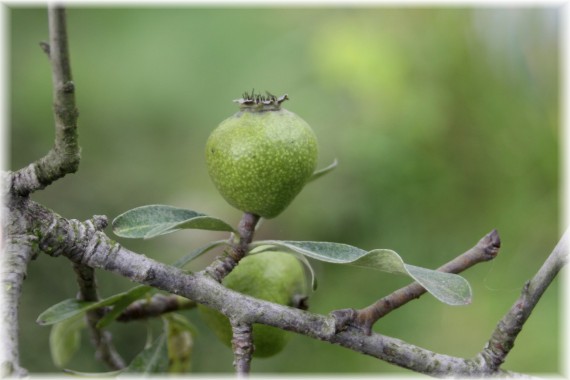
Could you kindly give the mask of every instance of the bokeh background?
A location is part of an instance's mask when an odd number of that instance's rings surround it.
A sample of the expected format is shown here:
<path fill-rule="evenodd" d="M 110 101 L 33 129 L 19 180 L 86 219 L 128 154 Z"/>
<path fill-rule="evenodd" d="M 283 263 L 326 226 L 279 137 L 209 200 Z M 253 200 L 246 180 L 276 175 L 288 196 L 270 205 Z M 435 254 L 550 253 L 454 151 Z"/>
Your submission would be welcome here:
<path fill-rule="evenodd" d="M 325 7 L 269 8 L 180 6 L 168 8 L 70 8 L 68 18 L 72 68 L 77 90 L 82 154 L 80 169 L 32 197 L 66 217 L 84 220 L 97 213 L 113 217 L 133 207 L 159 203 L 194 209 L 236 223 L 241 216 L 216 193 L 205 169 L 204 144 L 213 127 L 238 110 L 232 100 L 251 88 L 291 96 L 285 107 L 301 116 L 314 128 L 320 143 L 319 167 L 324 167 L 337 157 L 340 167 L 305 189 L 281 216 L 264 222 L 257 238 L 345 242 L 365 249 L 388 248 L 396 250 L 408 263 L 434 268 L 466 250 L 495 227 L 504 242 L 498 258 L 464 272 L 474 291 L 474 303 L 465 307 L 448 307 L 427 295 L 377 322 L 374 330 L 442 353 L 470 357 L 480 351 L 500 317 L 510 308 L 525 281 L 534 274 L 558 240 L 560 215 L 560 16 L 557 8 Z M 13 7 L 9 11 L 9 132 L 11 169 L 17 169 L 46 154 L 53 142 L 50 65 L 37 43 L 48 39 L 46 9 Z M 57 372 L 48 353 L 48 329 L 33 322 L 48 306 L 77 294 L 73 272 L 66 259 L 41 256 L 30 265 L 21 305 L 22 364 L 34 373 Z M 254 372 L 321 373 L 404 373 L 399 367 L 303 336 L 294 336 L 285 351 L 276 357 L 252 362 Z M 315 263 L 320 288 L 310 298 L 311 311 L 324 314 L 339 308 L 362 308 L 408 282 L 406 278 L 352 267 Z M 504 368 L 525 372 L 554 373 L 560 371 L 560 292 L 558 280 L 544 296 L 520 336 Z M 221 233 L 189 231 L 145 241 L 118 240 L 127 248 L 168 263 L 208 241 L 226 237 Z M 195 338 L 193 371 L 200 373 L 232 372 L 232 355 L 203 324 L 195 310 L 184 312 L 200 332 Z M 128 361 L 143 348 L 148 328 L 158 332 L 160 322 L 136 323 L 111 327 L 117 347 Z M 68 367 L 81 371 L 104 371 L 105 367 L 93 360 L 93 351 L 85 334 L 82 347 Z M 101 293 L 105 297 L 133 286 L 127 280 L 98 271 Z M 200 270 L 213 259 L 214 252 L 190 264 L 190 270 Z"/>

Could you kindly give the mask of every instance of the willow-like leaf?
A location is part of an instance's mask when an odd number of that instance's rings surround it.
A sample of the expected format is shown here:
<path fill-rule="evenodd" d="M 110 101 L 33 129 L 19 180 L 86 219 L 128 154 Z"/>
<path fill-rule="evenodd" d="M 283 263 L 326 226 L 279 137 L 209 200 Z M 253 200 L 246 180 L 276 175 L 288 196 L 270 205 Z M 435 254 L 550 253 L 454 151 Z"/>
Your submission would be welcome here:
<path fill-rule="evenodd" d="M 464 305 L 471 303 L 472 295 L 469 283 L 462 277 L 456 274 L 447 273 L 406 264 L 396 252 L 388 249 L 376 249 L 369 252 L 356 247 L 341 243 L 302 241 L 283 241 L 271 240 L 255 242 L 255 246 L 260 247 L 271 245 L 307 256 L 314 259 L 330 263 L 343 264 L 374 269 L 390 273 L 395 273 L 407 275 L 423 286 L 426 290 L 440 301 L 450 305 Z"/>
<path fill-rule="evenodd" d="M 183 229 L 200 229 L 205 230 L 235 232 L 231 226 L 222 220 L 194 211 L 165 205 L 148 205 L 132 209 L 116 217 L 112 223 L 114 233 L 118 236 L 126 238 L 142 238 L 147 239 L 177 231 Z"/>

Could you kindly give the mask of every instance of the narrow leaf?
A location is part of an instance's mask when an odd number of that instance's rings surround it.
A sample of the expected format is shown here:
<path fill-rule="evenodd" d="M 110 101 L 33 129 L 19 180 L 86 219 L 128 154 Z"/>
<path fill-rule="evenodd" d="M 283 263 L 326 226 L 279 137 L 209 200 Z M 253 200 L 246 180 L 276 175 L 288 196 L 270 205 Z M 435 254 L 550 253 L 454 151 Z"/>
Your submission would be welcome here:
<path fill-rule="evenodd" d="M 150 238 L 184 229 L 197 229 L 234 232 L 233 228 L 222 220 L 215 218 L 190 210 L 164 205 L 148 205 L 132 209 L 116 217 L 112 222 L 113 228 L 113 232 L 118 236 L 128 238 Z"/>
<path fill-rule="evenodd" d="M 220 240 L 218 241 L 211 242 L 206 245 L 201 247 L 194 250 L 188 254 L 180 258 L 175 262 L 172 265 L 176 267 L 181 268 L 191 261 L 203 254 L 214 248 L 224 244 L 228 244 L 226 240 Z"/>
<path fill-rule="evenodd" d="M 70 360 L 80 347 L 81 329 L 85 327 L 85 320 L 80 316 L 67 321 L 58 323 L 53 325 L 50 332 L 49 341 L 51 355 L 55 366 L 62 368 L 66 366 Z"/>
<path fill-rule="evenodd" d="M 439 300 L 447 304 L 456 306 L 468 304 L 472 301 L 472 293 L 469 283 L 463 277 L 456 275 L 451 275 L 447 273 L 427 269 L 407 264 L 405 264 L 407 270 L 414 279 L 427 290 L 431 288 L 430 293 Z"/>
<path fill-rule="evenodd" d="M 156 227 L 146 233 L 143 239 L 149 239 L 158 236 L 174 232 L 183 229 L 197 229 L 215 231 L 221 231 L 234 232 L 233 228 L 221 220 L 213 217 L 202 215 L 177 223 L 166 223 Z"/>
<path fill-rule="evenodd" d="M 67 299 L 47 309 L 38 316 L 36 322 L 41 325 L 50 325 L 55 324 L 78 315 L 94 308 L 95 302 L 90 302 L 80 301 L 76 299 Z"/>
<path fill-rule="evenodd" d="M 104 306 L 114 306 L 112 310 L 108 313 L 98 322 L 97 327 L 102 328 L 107 326 L 113 321 L 132 303 L 144 297 L 150 292 L 155 292 L 154 288 L 144 285 L 140 285 L 132 288 L 128 291 L 116 294 L 110 297 L 97 302 L 87 302 L 74 299 L 68 299 L 50 307 L 40 314 L 36 322 L 41 325 L 51 325 Z M 226 243 L 226 241 L 219 240 L 208 244 L 193 251 L 187 255 L 177 260 L 173 265 L 180 268 L 200 255 L 218 246 Z"/>
<path fill-rule="evenodd" d="M 144 285 L 140 285 L 126 292 L 116 294 L 103 300 L 96 302 L 87 302 L 74 299 L 68 299 L 52 306 L 39 315 L 36 322 L 41 325 L 51 325 L 60 322 L 91 310 L 106 306 L 110 306 L 120 301 L 125 297 L 131 297 L 131 292 L 142 292 L 142 288 L 146 288 L 147 292 L 153 288 Z"/>
<path fill-rule="evenodd" d="M 289 249 L 286 251 L 296 256 L 303 264 L 307 270 L 312 290 L 315 291 L 317 288 L 317 281 L 315 273 L 313 268 L 310 263 L 307 259 L 305 255 L 298 253 L 300 252 L 293 251 Z M 262 245 L 254 246 L 248 253 L 248 255 L 252 255 L 262 253 L 268 251 L 275 251 L 279 249 L 277 246 L 268 244 L 269 245 Z"/>
<path fill-rule="evenodd" d="M 308 179 L 307 183 L 311 182 L 327 174 L 333 170 L 337 167 L 338 163 L 337 159 L 335 159 L 331 164 L 326 167 L 322 169 L 320 169 L 314 172 L 310 178 Z"/>
<path fill-rule="evenodd" d="M 279 246 L 318 260 L 333 263 L 346 264 L 354 261 L 367 254 L 367 252 L 359 248 L 345 244 L 340 243 L 301 241 L 282 241 L 270 240 L 268 241 L 260 241 L 255 243 L 255 246 L 267 244 Z"/>
<path fill-rule="evenodd" d="M 296 241 L 271 241 L 256 242 L 253 246 L 258 247 L 266 245 L 272 245 L 302 254 L 313 259 L 333 263 L 350 265 L 374 269 L 391 273 L 398 273 L 407 275 L 419 283 L 430 293 L 442 302 L 452 305 L 464 305 L 471 302 L 471 289 L 469 283 L 461 276 L 454 274 L 441 272 L 406 264 L 396 252 L 386 249 L 379 249 L 367 251 L 346 244 L 326 242 Z"/>

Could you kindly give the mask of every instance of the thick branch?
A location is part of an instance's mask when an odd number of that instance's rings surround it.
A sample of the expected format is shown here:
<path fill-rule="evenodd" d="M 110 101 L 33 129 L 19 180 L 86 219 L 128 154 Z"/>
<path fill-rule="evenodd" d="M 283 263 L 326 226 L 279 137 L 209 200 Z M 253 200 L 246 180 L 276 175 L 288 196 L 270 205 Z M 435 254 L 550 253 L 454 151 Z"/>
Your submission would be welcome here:
<path fill-rule="evenodd" d="M 350 324 L 361 329 L 369 335 L 375 322 L 390 312 L 423 295 L 427 291 L 422 286 L 415 282 L 399 289 L 387 296 L 377 301 L 373 304 L 361 310 L 347 309 L 337 310 L 332 313 L 337 320 L 337 329 L 341 329 Z M 479 263 L 491 260 L 498 255 L 500 244 L 500 239 L 497 231 L 493 230 L 482 238 L 479 241 L 475 246 L 437 269 L 440 271 L 450 273 L 459 273 Z"/>
<path fill-rule="evenodd" d="M 22 283 L 26 276 L 27 266 L 29 262 L 33 257 L 34 251 L 33 246 L 35 243 L 35 238 L 25 235 L 11 235 L 6 241 L 2 241 L 4 246 L 0 264 L 1 272 L 2 299 L 0 303 L 1 310 L 0 315 L 0 377 L 6 377 L 10 376 L 21 377 L 27 375 L 27 371 L 20 366 L 19 357 L 19 346 L 18 342 L 19 324 L 18 316 L 19 312 L 19 301 L 22 289 Z"/>
<path fill-rule="evenodd" d="M 515 341 L 539 300 L 563 266 L 567 264 L 569 255 L 570 245 L 570 227 L 565 233 L 554 249 L 532 280 L 528 281 L 523 288 L 520 296 L 498 324 L 493 332 L 489 341 L 479 356 L 487 363 L 490 368 L 498 368 L 502 365 L 510 351 L 514 346 Z"/>
<path fill-rule="evenodd" d="M 335 318 L 328 316 L 324 316 L 250 297 L 226 288 L 208 275 L 201 273 L 189 274 L 177 268 L 160 263 L 126 249 L 110 239 L 103 233 L 79 221 L 64 219 L 30 200 L 25 200 L 26 205 L 21 205 L 24 219 L 36 222 L 35 227 L 39 232 L 39 248 L 53 256 L 64 255 L 76 263 L 116 273 L 133 281 L 186 297 L 223 313 L 232 319 L 250 323 L 260 323 L 291 331 L 317 339 L 340 345 L 360 353 L 372 356 L 396 365 L 418 372 L 436 376 L 478 376 L 496 374 L 501 371 L 489 368 L 486 362 L 478 358 L 472 360 L 439 354 L 407 343 L 397 339 L 377 334 L 367 335 L 360 330 L 349 326 L 343 331 L 338 332 L 335 327 Z"/>
<path fill-rule="evenodd" d="M 77 170 L 80 159 L 80 150 L 77 137 L 77 124 L 78 112 L 75 105 L 75 90 L 71 73 L 65 17 L 65 10 L 61 7 L 50 5 L 48 9 L 50 42 L 49 43 L 50 58 L 52 65 L 53 94 L 54 102 L 53 106 L 55 123 L 55 140 L 53 148 L 41 159 L 11 174 L 11 193 L 23 196 L 44 188 L 56 180 Z"/>

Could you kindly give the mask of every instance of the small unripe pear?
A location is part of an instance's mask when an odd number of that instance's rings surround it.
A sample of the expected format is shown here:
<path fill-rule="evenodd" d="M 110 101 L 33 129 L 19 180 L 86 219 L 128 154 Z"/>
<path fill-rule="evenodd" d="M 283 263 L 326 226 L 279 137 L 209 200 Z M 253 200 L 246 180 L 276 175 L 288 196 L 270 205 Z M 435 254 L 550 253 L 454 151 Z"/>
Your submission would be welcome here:
<path fill-rule="evenodd" d="M 223 281 L 223 285 L 235 291 L 268 301 L 284 305 L 298 306 L 294 304 L 307 292 L 307 282 L 302 263 L 293 255 L 282 252 L 265 252 L 244 257 L 230 274 Z M 274 327 L 260 324 L 253 324 L 254 357 L 270 357 L 280 352 L 286 345 L 290 337 L 290 333 Z M 229 320 L 222 314 L 210 308 L 200 305 L 198 307 L 201 315 L 207 324 L 224 344 L 231 348 L 232 331 Z"/>
<path fill-rule="evenodd" d="M 292 201 L 302 189 L 315 170 L 318 151 L 316 137 L 310 126 L 297 115 L 280 107 L 286 96 L 278 98 L 273 96 L 265 97 L 246 93 L 243 99 L 238 100 L 241 110 L 222 122 L 211 134 L 206 144 L 206 160 L 209 174 L 218 190 L 228 203 L 240 210 L 267 218 L 272 218 L 280 214 Z"/>

